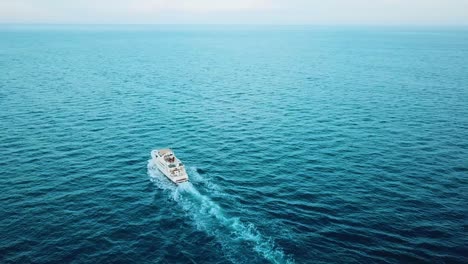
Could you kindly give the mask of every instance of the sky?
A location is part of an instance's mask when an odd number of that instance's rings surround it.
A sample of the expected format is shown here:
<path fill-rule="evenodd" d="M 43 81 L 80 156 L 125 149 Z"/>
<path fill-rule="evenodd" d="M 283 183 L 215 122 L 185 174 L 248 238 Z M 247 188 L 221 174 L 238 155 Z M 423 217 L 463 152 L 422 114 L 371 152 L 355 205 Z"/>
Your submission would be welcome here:
<path fill-rule="evenodd" d="M 273 24 L 286 25 L 290 24 L 313 25 L 459 25 L 468 26 L 468 0 L 321 0 L 182 0 L 0 0 L 0 23 L 46 23 L 69 24 Z"/>

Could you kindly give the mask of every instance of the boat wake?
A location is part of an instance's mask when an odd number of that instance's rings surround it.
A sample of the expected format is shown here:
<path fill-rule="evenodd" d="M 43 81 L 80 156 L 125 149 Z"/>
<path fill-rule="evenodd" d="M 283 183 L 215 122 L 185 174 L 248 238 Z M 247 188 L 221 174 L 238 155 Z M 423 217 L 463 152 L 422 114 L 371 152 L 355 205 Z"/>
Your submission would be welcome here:
<path fill-rule="evenodd" d="M 253 257 L 245 253 L 246 249 L 256 252 L 260 259 L 265 259 L 273 263 L 295 263 L 292 259 L 287 257 L 282 250 L 278 249 L 272 241 L 262 236 L 253 224 L 247 224 L 242 222 L 239 218 L 227 216 L 219 205 L 207 196 L 199 192 L 191 182 L 182 183 L 177 186 L 164 177 L 164 175 L 153 165 L 151 159 L 148 162 L 148 174 L 151 180 L 159 188 L 167 191 L 170 196 L 186 213 L 188 217 L 192 219 L 197 229 L 202 231 L 215 238 L 221 245 L 226 256 L 234 263 L 253 263 Z M 216 185 L 207 183 L 206 180 L 202 180 L 202 176 L 198 174 L 194 168 L 190 168 L 189 172 L 191 179 L 197 180 L 219 192 L 219 188 Z"/>

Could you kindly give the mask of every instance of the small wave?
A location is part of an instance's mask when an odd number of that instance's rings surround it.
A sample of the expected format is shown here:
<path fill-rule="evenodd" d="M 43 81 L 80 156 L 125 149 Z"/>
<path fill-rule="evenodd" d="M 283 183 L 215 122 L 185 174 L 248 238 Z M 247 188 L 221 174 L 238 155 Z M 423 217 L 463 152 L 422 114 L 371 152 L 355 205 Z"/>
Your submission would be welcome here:
<path fill-rule="evenodd" d="M 154 182 L 158 188 L 168 191 L 173 200 L 177 202 L 186 213 L 188 217 L 192 219 L 197 229 L 203 231 L 209 235 L 215 237 L 222 247 L 226 256 L 234 263 L 252 263 L 252 257 L 244 254 L 240 254 L 247 246 L 257 253 L 265 259 L 273 263 L 294 263 L 294 261 L 286 256 L 283 251 L 277 248 L 272 240 L 264 237 L 256 228 L 253 224 L 249 224 L 243 223 L 238 217 L 230 217 L 225 214 L 220 206 L 206 195 L 199 192 L 191 182 L 186 182 L 176 186 L 167 179 L 154 166 L 150 160 L 148 163 L 148 174 L 152 182 Z M 218 189 L 216 185 L 210 183 L 196 172 L 196 168 L 189 169 L 189 176 L 196 181 L 204 184 L 209 188 Z"/>

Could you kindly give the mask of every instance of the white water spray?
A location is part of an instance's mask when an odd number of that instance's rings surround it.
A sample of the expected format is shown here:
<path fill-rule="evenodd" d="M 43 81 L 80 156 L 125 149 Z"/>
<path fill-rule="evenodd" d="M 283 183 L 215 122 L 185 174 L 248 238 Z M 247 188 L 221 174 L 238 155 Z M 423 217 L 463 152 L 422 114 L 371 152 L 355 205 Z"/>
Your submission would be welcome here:
<path fill-rule="evenodd" d="M 287 258 L 283 252 L 275 246 L 271 240 L 263 237 L 253 224 L 244 224 L 239 218 L 227 216 L 219 205 L 206 195 L 200 193 L 191 182 L 186 182 L 176 186 L 163 176 L 154 166 L 151 160 L 148 161 L 148 174 L 151 180 L 160 189 L 168 191 L 172 199 L 177 202 L 193 221 L 198 230 L 203 231 L 209 235 L 215 237 L 222 247 L 226 256 L 235 263 L 248 263 L 250 259 L 249 256 L 242 256 L 241 251 L 245 245 L 250 245 L 253 251 L 257 252 L 260 256 L 268 260 L 272 263 L 295 263 L 292 259 Z M 201 182 L 211 191 L 219 192 L 219 187 L 209 182 L 196 172 L 195 168 L 189 168 L 189 176 L 194 178 L 195 182 Z"/>

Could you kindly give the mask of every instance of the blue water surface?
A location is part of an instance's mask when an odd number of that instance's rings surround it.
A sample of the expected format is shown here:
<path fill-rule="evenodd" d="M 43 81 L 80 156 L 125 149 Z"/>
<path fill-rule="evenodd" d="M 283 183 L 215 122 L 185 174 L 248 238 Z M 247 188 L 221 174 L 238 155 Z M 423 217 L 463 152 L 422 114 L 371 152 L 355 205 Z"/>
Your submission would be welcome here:
<path fill-rule="evenodd" d="M 468 30 L 459 28 L 376 28 L 119 26 L 24 26 L 2 25 L 0 34 L 0 263 L 468 263 Z M 150 150 L 170 146 L 188 168 L 191 183 L 176 187 L 156 171 L 150 161 Z"/>

